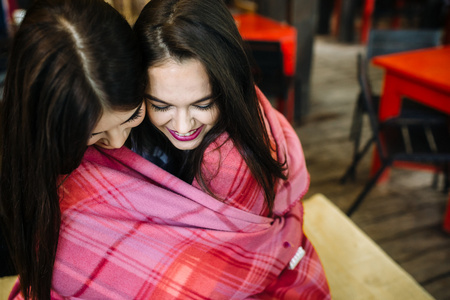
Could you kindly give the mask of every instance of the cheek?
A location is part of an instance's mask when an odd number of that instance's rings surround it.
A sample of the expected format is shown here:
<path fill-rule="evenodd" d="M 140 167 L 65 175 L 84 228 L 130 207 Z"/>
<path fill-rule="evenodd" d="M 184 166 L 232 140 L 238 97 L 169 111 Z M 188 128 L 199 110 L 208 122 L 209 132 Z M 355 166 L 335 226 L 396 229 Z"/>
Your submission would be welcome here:
<path fill-rule="evenodd" d="M 171 118 L 169 112 L 157 112 L 153 110 L 149 109 L 151 110 L 148 110 L 148 116 L 151 122 L 156 126 L 160 126 L 164 125 L 168 122 L 169 122 Z"/>
<path fill-rule="evenodd" d="M 100 137 L 99 136 L 95 136 L 91 138 L 88 141 L 87 146 L 89 146 L 93 145 L 99 141 L 100 139 Z"/>
<path fill-rule="evenodd" d="M 218 122 L 219 118 L 219 112 L 217 108 L 215 108 L 211 110 L 207 117 L 208 122 L 206 123 L 208 124 L 212 126 L 213 126 Z"/>

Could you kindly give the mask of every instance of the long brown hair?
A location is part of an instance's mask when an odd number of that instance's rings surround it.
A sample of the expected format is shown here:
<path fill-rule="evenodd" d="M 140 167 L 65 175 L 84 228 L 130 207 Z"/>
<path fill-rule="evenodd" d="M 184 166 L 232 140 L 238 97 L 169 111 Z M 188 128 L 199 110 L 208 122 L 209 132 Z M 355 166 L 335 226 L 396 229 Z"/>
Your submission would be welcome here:
<path fill-rule="evenodd" d="M 256 94 L 250 63 L 241 37 L 230 12 L 222 0 L 152 0 L 143 9 L 134 26 L 143 52 L 144 60 L 147 68 L 160 64 L 169 59 L 182 62 L 188 59 L 197 59 L 203 64 L 208 74 L 212 88 L 212 94 L 217 97 L 216 102 L 220 112 L 218 123 L 208 133 L 200 145 L 189 154 L 189 169 L 205 190 L 209 191 L 200 170 L 204 152 L 208 146 L 222 133 L 227 132 L 247 164 L 255 178 L 263 189 L 268 209 L 272 209 L 276 191 L 276 184 L 279 179 L 286 179 L 284 164 L 273 158 L 270 151 L 277 151 L 271 148 L 270 140 L 264 123 L 261 109 Z M 158 130 L 153 127 L 153 133 L 141 134 L 137 138 L 152 139 L 159 135 Z"/>
<path fill-rule="evenodd" d="M 6 233 L 16 269 L 19 274 L 22 292 L 26 299 L 49 299 L 53 269 L 58 241 L 60 218 L 58 190 L 62 174 L 68 174 L 80 164 L 91 132 L 105 109 L 128 110 L 135 109 L 142 101 L 144 70 L 134 34 L 130 26 L 118 12 L 102 0 L 36 0 L 28 10 L 24 19 L 14 38 L 9 58 L 1 110 L 0 135 L 1 139 L 0 210 L 2 224 Z"/>

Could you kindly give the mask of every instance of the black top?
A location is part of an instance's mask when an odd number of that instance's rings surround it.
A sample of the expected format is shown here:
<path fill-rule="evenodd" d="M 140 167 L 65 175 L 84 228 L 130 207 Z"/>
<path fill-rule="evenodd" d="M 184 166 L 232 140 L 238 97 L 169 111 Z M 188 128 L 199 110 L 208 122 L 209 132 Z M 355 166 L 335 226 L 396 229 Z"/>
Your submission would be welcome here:
<path fill-rule="evenodd" d="M 136 153 L 168 172 L 188 183 L 192 184 L 194 177 L 192 173 L 192 168 L 190 162 L 190 150 L 180 150 L 174 147 L 167 137 L 151 124 L 147 117 L 146 117 L 141 125 L 133 129 L 130 135 L 129 147 Z"/>

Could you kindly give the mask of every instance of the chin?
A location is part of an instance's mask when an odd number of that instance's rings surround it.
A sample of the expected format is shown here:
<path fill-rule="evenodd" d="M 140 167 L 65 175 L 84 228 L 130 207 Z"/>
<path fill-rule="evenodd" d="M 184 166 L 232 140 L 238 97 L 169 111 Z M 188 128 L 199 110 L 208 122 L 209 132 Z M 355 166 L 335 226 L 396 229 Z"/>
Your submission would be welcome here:
<path fill-rule="evenodd" d="M 180 145 L 179 141 L 178 143 L 172 143 L 174 147 L 180 150 L 184 150 L 184 151 L 188 150 L 192 150 L 198 147 L 200 145 L 197 143 L 186 145 Z"/>
<path fill-rule="evenodd" d="M 197 146 L 193 147 L 180 147 L 174 146 L 179 150 L 185 151 L 189 150 L 193 150 L 193 149 L 197 148 Z"/>

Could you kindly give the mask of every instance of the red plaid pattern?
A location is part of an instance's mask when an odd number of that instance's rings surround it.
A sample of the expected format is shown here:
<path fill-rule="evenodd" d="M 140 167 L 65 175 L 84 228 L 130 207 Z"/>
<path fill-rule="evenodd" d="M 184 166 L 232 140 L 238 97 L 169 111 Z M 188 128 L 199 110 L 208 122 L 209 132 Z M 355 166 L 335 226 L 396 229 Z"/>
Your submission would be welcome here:
<path fill-rule="evenodd" d="M 189 185 L 147 161 L 128 149 L 106 150 L 89 147 L 81 165 L 62 183 L 61 194 L 62 223 L 53 280 L 53 299 L 70 298 L 97 299 L 330 299 L 328 286 L 321 263 L 314 249 L 302 231 L 303 209 L 300 201 L 309 186 L 309 177 L 298 137 L 283 116 L 274 110 L 258 90 L 272 136 L 279 146 L 278 157 L 289 160 L 289 180 L 278 187 L 275 208 L 276 218 L 267 218 L 263 195 L 231 142 L 225 135 L 209 148 L 205 156 L 204 171 L 213 170 L 214 166 L 220 166 L 219 174 L 210 181 L 210 187 L 226 201 L 221 202 L 201 191 L 196 183 Z M 288 264 L 300 246 L 307 252 L 293 270 L 288 270 Z M 16 289 L 10 296 L 20 298 Z"/>

